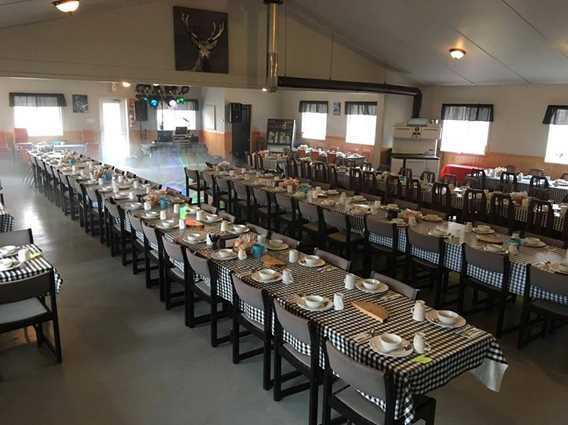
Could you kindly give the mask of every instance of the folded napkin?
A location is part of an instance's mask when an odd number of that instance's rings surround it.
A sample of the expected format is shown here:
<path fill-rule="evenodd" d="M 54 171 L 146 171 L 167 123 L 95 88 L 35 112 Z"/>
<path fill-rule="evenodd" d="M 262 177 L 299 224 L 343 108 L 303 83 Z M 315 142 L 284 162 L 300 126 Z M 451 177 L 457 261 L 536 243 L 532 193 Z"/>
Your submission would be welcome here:
<path fill-rule="evenodd" d="M 366 301 L 355 301 L 351 303 L 356 309 L 370 317 L 382 323 L 388 318 L 388 311 L 382 306 L 378 304 L 372 302 Z"/>

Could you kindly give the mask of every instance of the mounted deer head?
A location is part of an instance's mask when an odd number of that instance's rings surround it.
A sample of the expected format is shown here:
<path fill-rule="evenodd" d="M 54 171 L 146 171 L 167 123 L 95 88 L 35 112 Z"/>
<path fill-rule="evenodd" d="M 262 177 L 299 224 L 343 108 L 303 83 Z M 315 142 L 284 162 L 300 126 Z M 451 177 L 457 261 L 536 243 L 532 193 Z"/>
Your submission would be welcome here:
<path fill-rule="evenodd" d="M 190 15 L 185 13 L 181 15 L 181 20 L 193 44 L 198 50 L 198 57 L 191 71 L 200 72 L 207 72 L 209 69 L 209 60 L 211 53 L 217 46 L 219 40 L 225 30 L 225 25 L 222 21 L 218 26 L 216 22 L 212 22 L 212 33 L 205 39 L 201 39 L 192 31 Z"/>

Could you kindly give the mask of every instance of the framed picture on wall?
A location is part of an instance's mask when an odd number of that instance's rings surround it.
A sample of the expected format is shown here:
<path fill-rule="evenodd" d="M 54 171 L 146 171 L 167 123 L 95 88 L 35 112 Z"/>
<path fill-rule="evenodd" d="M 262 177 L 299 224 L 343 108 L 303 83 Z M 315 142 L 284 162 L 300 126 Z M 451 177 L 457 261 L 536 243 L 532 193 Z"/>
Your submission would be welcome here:
<path fill-rule="evenodd" d="M 332 105 L 332 109 L 333 115 L 339 116 L 340 114 L 341 116 L 341 102 L 333 102 Z"/>
<path fill-rule="evenodd" d="M 174 42 L 176 69 L 196 72 L 229 73 L 228 39 L 228 17 L 227 13 L 180 7 L 174 7 Z"/>
<path fill-rule="evenodd" d="M 72 95 L 72 99 L 73 111 L 75 113 L 87 113 L 88 111 L 88 96 L 86 95 Z"/>

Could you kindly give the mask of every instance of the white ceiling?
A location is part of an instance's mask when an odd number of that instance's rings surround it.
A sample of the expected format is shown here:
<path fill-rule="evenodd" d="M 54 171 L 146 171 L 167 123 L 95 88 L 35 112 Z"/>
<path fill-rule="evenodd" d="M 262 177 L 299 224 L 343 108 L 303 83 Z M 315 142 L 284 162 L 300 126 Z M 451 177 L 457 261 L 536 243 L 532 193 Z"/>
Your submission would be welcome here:
<path fill-rule="evenodd" d="M 340 39 L 378 62 L 403 73 L 410 80 L 427 85 L 447 84 L 460 85 L 568 83 L 568 0 L 285 0 L 291 13 L 319 23 L 333 32 Z M 51 5 L 51 0 L 0 0 L 0 28 L 66 18 Z M 83 0 L 79 13 L 102 6 L 122 7 L 131 4 L 139 3 L 144 0 Z M 468 53 L 462 61 L 452 60 L 447 53 L 450 47 L 463 47 Z"/>
<path fill-rule="evenodd" d="M 376 60 L 405 73 L 409 79 L 426 85 L 446 84 L 469 85 L 508 84 L 568 83 L 568 1 L 564 0 L 349 0 L 289 0 L 289 12 L 311 19 L 316 19 L 346 41 Z M 458 62 L 450 58 L 447 51 L 452 47 L 462 47 L 468 52 L 465 58 Z"/>

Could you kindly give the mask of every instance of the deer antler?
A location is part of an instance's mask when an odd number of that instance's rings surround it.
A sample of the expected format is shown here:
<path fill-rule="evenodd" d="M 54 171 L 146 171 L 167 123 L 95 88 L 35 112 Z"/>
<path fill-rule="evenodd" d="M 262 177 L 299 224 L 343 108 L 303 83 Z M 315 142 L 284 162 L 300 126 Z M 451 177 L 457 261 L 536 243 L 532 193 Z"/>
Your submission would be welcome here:
<path fill-rule="evenodd" d="M 181 17 L 181 20 L 186 30 L 190 35 L 193 43 L 197 48 L 201 48 L 200 43 L 199 37 L 191 30 L 191 18 L 189 14 L 185 13 L 183 13 Z"/>
<path fill-rule="evenodd" d="M 224 32 L 224 22 L 220 23 L 218 28 L 217 29 L 217 25 L 214 21 L 213 23 L 213 27 L 212 32 L 208 39 L 209 42 L 211 43 L 216 41 L 221 37 Z"/>

